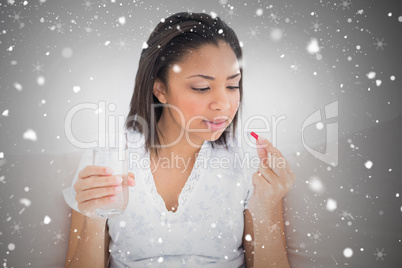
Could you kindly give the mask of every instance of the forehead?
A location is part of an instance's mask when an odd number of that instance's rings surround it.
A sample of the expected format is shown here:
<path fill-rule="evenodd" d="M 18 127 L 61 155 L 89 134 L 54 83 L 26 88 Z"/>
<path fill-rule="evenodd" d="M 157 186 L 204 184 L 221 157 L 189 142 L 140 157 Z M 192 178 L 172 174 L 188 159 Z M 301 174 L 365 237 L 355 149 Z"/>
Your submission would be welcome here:
<path fill-rule="evenodd" d="M 239 63 L 233 50 L 230 45 L 223 41 L 220 41 L 218 46 L 211 44 L 204 45 L 197 49 L 188 51 L 188 53 L 184 56 L 183 60 L 175 64 L 169 71 L 170 75 L 180 77 L 195 74 L 203 74 L 219 78 L 220 77 L 225 77 L 239 72 Z"/>

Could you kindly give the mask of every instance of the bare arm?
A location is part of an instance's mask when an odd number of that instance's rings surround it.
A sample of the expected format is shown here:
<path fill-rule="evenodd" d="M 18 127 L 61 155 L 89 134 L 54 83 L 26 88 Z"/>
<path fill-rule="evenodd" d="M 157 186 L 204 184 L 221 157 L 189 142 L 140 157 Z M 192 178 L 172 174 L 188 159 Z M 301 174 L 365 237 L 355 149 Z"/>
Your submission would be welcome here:
<path fill-rule="evenodd" d="M 248 209 L 244 211 L 245 215 L 244 216 L 244 225 L 243 246 L 245 252 L 246 266 L 246 267 L 250 268 L 253 267 L 254 261 L 254 233 L 252 216 L 249 210 Z M 245 238 L 247 237 L 248 239 Z"/>
<path fill-rule="evenodd" d="M 286 245 L 286 241 L 283 222 L 282 206 L 282 202 L 280 202 L 277 210 L 273 212 L 262 221 L 253 221 L 254 231 L 254 239 L 255 243 L 254 250 L 254 267 L 290 267 L 290 265 L 287 256 Z"/>
<path fill-rule="evenodd" d="M 72 210 L 68 250 L 65 267 L 107 267 L 107 263 L 109 256 L 108 245 L 109 241 L 109 237 L 106 223 L 106 219 L 93 219 L 79 213 L 74 210 Z"/>

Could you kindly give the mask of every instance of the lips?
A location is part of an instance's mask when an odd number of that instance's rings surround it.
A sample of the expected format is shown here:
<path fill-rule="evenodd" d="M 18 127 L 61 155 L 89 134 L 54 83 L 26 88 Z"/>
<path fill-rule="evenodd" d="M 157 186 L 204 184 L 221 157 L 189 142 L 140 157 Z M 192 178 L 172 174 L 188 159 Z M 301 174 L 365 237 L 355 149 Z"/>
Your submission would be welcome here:
<path fill-rule="evenodd" d="M 204 120 L 204 121 L 215 124 L 219 124 L 228 120 L 228 117 L 216 117 L 212 120 Z"/>
<path fill-rule="evenodd" d="M 211 121 L 203 120 L 205 121 L 203 121 L 211 131 L 214 131 L 222 129 L 226 127 L 228 120 L 228 118 L 215 118 Z"/>
<path fill-rule="evenodd" d="M 227 121 L 225 120 L 215 120 L 213 121 L 206 121 L 214 124 L 218 124 Z"/>

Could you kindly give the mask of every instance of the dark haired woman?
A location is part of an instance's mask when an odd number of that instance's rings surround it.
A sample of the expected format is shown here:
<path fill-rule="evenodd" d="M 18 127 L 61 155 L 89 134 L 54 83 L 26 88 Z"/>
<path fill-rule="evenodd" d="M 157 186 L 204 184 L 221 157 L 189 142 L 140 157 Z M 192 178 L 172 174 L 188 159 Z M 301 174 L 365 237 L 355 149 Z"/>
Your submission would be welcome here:
<path fill-rule="evenodd" d="M 130 171 L 134 174 L 129 180 L 130 190 L 130 199 L 126 211 L 120 216 L 107 219 L 95 217 L 94 210 L 102 204 L 110 201 L 112 196 L 120 191 L 120 182 L 113 176 L 107 174 L 105 167 L 93 166 L 84 156 L 73 182 L 76 206 L 72 214 L 71 228 L 66 266 L 77 267 L 100 267 L 106 264 L 112 267 L 140 267 L 157 265 L 163 267 L 288 267 L 282 210 L 282 199 L 294 181 L 294 174 L 281 153 L 268 140 L 259 138 L 253 153 L 258 156 L 260 162 L 254 170 L 241 165 L 239 159 L 250 153 L 244 146 L 240 146 L 235 134 L 242 97 L 242 51 L 235 33 L 225 22 L 203 13 L 182 13 L 172 15 L 157 25 L 141 54 L 130 111 L 126 123 L 129 139 L 138 142 L 129 152 L 149 161 L 149 165 L 138 166 Z M 169 159 L 164 165 L 159 161 Z"/>

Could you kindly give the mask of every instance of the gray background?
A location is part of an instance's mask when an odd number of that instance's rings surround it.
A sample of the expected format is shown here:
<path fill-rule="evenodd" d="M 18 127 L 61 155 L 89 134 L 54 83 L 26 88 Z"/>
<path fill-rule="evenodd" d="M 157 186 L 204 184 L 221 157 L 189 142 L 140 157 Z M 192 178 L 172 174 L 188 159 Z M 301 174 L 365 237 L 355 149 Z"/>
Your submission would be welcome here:
<path fill-rule="evenodd" d="M 393 204 L 389 206 L 383 200 L 382 207 L 363 210 L 381 222 L 402 226 L 402 189 L 400 182 L 401 143 L 402 81 L 401 71 L 402 47 L 402 2 L 397 0 L 375 1 L 339 0 L 305 1 L 143 1 L 29 1 L 0 1 L 0 160 L 20 156 L 63 153 L 81 150 L 67 140 L 64 129 L 65 116 L 71 108 L 80 103 L 115 103 L 117 110 L 107 115 L 115 116 L 127 114 L 142 45 L 158 22 L 178 11 L 214 12 L 234 29 L 243 45 L 244 61 L 244 101 L 242 119 L 243 124 L 251 115 L 259 114 L 271 121 L 272 116 L 287 116 L 278 124 L 276 146 L 289 158 L 297 152 L 308 155 L 302 143 L 302 125 L 309 115 L 338 100 L 338 117 L 331 121 L 339 124 L 339 166 L 331 169 L 332 177 L 348 178 L 349 182 L 332 181 L 334 187 L 346 187 L 345 201 L 351 189 L 366 189 L 353 193 L 365 203 L 367 194 L 376 199 L 384 198 Z M 97 134 L 97 114 L 87 109 L 76 115 L 71 126 L 76 137 L 83 141 L 93 141 Z M 372 237 L 370 243 L 375 247 L 363 258 L 370 258 L 375 263 L 390 260 L 389 265 L 402 260 L 391 252 L 401 252 L 401 228 L 385 242 L 385 256 L 379 260 L 375 248 L 377 240 Z M 5 177 L 5 167 L 0 175 L 3 194 L 0 198 L 0 207 L 3 211 L 0 236 L 8 234 L 13 235 L 7 215 L 14 203 L 9 196 L 14 194 L 14 188 L 6 188 L 11 177 Z M 325 121 L 321 131 L 313 125 L 304 132 L 306 142 L 310 147 L 325 151 L 322 145 L 326 138 Z M 299 166 L 302 182 L 322 170 L 329 170 L 327 165 L 318 161 L 307 169 Z M 313 37 L 318 40 L 320 51 L 311 55 L 306 48 Z M 1 257 L 8 251 L 6 242 L 1 243 Z M 368 161 L 373 161 L 373 168 L 367 169 L 364 164 Z M 370 72 L 376 73 L 374 80 L 367 77 Z M 369 184 L 371 178 L 377 178 L 376 184 Z M 384 244 L 378 243 L 378 249 L 384 248 Z M 272 139 L 272 133 L 267 133 L 268 139 Z M 257 123 L 253 127 L 263 126 Z"/>

